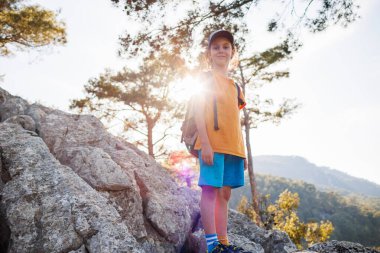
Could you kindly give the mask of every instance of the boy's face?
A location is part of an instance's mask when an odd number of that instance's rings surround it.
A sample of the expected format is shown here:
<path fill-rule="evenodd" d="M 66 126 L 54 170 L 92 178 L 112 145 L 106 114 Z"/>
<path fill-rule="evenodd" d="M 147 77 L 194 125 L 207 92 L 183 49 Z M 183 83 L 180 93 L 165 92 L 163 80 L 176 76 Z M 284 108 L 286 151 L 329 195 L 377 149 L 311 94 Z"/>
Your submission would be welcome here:
<path fill-rule="evenodd" d="M 209 56 L 212 63 L 219 66 L 228 66 L 229 62 L 231 59 L 233 55 L 234 51 L 230 42 L 226 38 L 220 37 L 214 40 L 211 44 L 210 48 L 209 49 Z"/>

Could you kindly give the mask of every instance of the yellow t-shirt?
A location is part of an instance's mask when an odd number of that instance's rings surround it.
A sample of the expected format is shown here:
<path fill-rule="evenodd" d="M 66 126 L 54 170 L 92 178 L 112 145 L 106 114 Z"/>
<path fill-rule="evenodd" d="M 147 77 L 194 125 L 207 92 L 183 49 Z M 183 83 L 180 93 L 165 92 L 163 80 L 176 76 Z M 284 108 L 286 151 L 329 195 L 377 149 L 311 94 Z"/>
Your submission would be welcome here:
<path fill-rule="evenodd" d="M 207 85 L 212 87 L 210 95 L 206 95 L 205 106 L 204 111 L 207 134 L 212 148 L 214 152 L 229 154 L 241 157 L 246 158 L 245 147 L 243 139 L 240 118 L 240 110 L 246 105 L 244 95 L 240 87 L 240 102 L 238 107 L 238 94 L 237 89 L 233 80 L 214 71 L 212 73 L 214 80 L 213 85 L 207 84 Z M 218 123 L 219 130 L 214 130 L 213 95 L 216 95 Z M 194 150 L 200 150 L 201 148 L 200 138 L 198 137 L 195 143 Z"/>

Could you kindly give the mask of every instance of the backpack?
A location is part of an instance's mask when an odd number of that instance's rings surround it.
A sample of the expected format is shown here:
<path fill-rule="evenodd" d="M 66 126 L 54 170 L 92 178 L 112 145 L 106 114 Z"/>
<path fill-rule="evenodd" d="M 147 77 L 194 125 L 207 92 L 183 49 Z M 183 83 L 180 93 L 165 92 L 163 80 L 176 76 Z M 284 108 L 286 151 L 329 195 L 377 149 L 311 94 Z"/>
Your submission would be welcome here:
<path fill-rule="evenodd" d="M 184 121 L 183 122 L 181 128 L 182 133 L 181 138 L 181 144 L 183 141 L 189 153 L 198 158 L 198 151 L 194 149 L 195 143 L 197 139 L 198 135 L 195 119 L 193 111 L 194 111 L 194 96 L 188 102 Z M 214 94 L 213 99 L 213 103 L 214 125 L 214 129 L 215 131 L 219 130 L 218 122 L 217 109 L 217 104 L 216 97 Z M 237 89 L 238 105 L 242 104 L 242 100 L 240 98 L 240 90 L 239 86 L 235 83 Z M 210 77 L 211 71 L 206 74 Z"/>

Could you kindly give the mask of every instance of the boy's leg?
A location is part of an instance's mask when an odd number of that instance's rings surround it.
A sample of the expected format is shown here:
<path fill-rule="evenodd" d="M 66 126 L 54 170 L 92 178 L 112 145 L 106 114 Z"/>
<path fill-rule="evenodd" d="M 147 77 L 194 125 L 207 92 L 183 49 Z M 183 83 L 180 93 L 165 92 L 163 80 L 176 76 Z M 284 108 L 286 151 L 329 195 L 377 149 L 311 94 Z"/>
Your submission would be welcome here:
<path fill-rule="evenodd" d="M 210 252 L 219 244 L 215 226 L 215 203 L 217 195 L 218 188 L 211 186 L 204 185 L 202 188 L 201 200 L 200 204 L 201 218 L 205 233 L 205 237 L 207 246 L 207 252 Z"/>
<path fill-rule="evenodd" d="M 221 249 L 223 253 L 226 249 L 224 245 L 219 243 L 216 232 L 215 219 L 215 206 L 219 187 L 222 187 L 223 182 L 224 162 L 224 154 L 214 153 L 213 165 L 205 164 L 201 158 L 201 151 L 199 151 L 200 171 L 200 175 L 198 185 L 201 186 L 202 190 L 200 208 L 202 221 L 205 232 L 205 237 L 207 245 L 208 252 L 212 252 L 215 248 L 218 253 Z"/>
<path fill-rule="evenodd" d="M 218 190 L 215 207 L 215 215 L 216 233 L 217 231 L 219 241 L 224 244 L 228 245 L 227 232 L 228 210 L 228 202 L 231 196 L 231 187 L 227 186 L 223 186 L 222 188 L 218 189 Z"/>
<path fill-rule="evenodd" d="M 216 233 L 215 220 L 215 204 L 217 196 L 218 188 L 210 186 L 204 185 L 203 187 L 202 185 L 202 190 L 200 206 L 201 218 L 204 229 L 205 230 L 205 234 L 214 234 Z"/>
<path fill-rule="evenodd" d="M 216 232 L 215 223 L 215 204 L 217 196 L 218 189 L 222 186 L 223 181 L 224 161 L 224 154 L 214 153 L 213 165 L 205 164 L 201 158 L 203 153 L 199 149 L 200 175 L 198 185 L 202 188 L 201 201 L 200 205 L 201 217 L 203 225 L 205 230 L 205 234 L 213 234 Z"/>
<path fill-rule="evenodd" d="M 236 156 L 230 155 L 225 155 L 224 165 L 223 182 L 223 186 L 218 194 L 216 202 L 216 228 L 218 235 L 218 239 L 222 244 L 229 245 L 227 233 L 228 211 L 228 204 L 231 194 L 231 189 L 239 187 L 244 185 L 244 162 L 242 158 Z M 230 244 L 232 251 L 236 248 L 238 253 L 238 248 Z"/>

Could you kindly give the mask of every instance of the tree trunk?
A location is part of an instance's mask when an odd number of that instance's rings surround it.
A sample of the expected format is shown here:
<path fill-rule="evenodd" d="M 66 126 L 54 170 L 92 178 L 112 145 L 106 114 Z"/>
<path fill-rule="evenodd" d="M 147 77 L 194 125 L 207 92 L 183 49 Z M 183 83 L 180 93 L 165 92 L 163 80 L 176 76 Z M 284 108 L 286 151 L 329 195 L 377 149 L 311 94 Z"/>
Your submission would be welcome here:
<path fill-rule="evenodd" d="M 244 117 L 243 122 L 245 130 L 245 139 L 247 152 L 249 180 L 250 184 L 252 200 L 253 207 L 255 212 L 256 212 L 256 221 L 257 225 L 261 225 L 262 223 L 261 219 L 260 218 L 258 195 L 256 186 L 256 182 L 253 167 L 253 159 L 250 141 L 250 129 L 249 114 L 246 108 L 245 109 L 244 107 L 243 112 Z M 241 77 L 243 93 L 245 94 L 246 81 L 245 80 L 242 67 L 240 63 L 239 62 L 240 75 Z"/>
<path fill-rule="evenodd" d="M 261 225 L 262 223 L 260 217 L 259 203 L 255 177 L 253 167 L 253 159 L 251 147 L 250 142 L 250 134 L 249 121 L 248 123 L 249 116 L 247 111 L 244 107 L 243 111 L 244 113 L 244 121 L 246 140 L 247 156 L 248 162 L 248 166 L 249 180 L 251 189 L 252 201 L 253 207 L 256 213 L 256 221 L 257 225 Z"/>
<path fill-rule="evenodd" d="M 152 119 L 148 118 L 147 117 L 147 121 L 148 139 L 148 154 L 154 158 L 154 154 L 153 141 L 153 127 L 154 125 Z"/>

